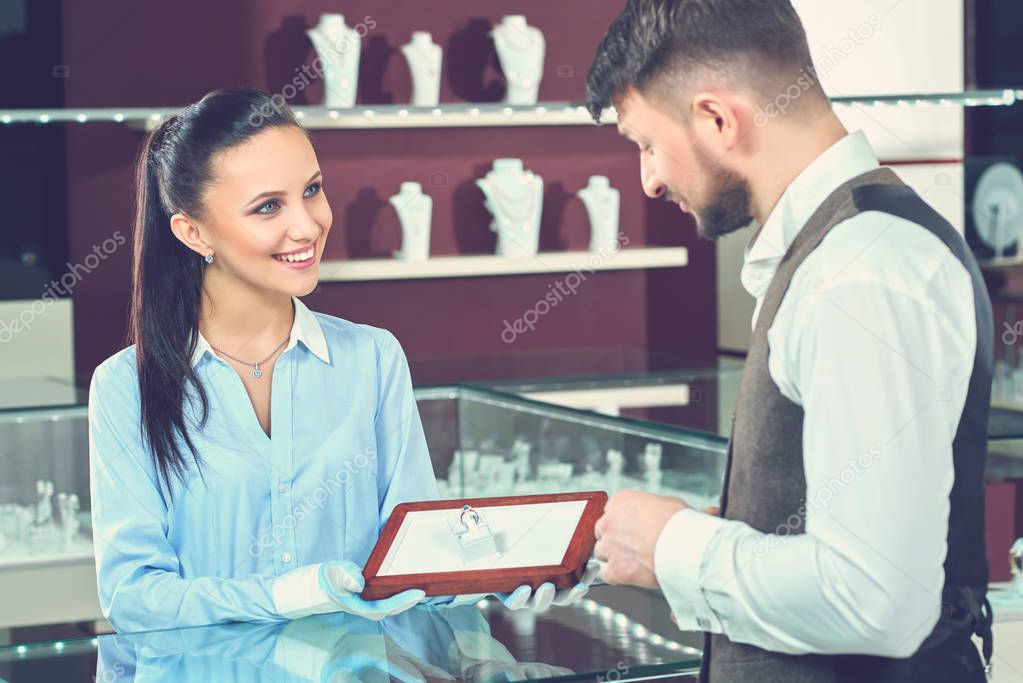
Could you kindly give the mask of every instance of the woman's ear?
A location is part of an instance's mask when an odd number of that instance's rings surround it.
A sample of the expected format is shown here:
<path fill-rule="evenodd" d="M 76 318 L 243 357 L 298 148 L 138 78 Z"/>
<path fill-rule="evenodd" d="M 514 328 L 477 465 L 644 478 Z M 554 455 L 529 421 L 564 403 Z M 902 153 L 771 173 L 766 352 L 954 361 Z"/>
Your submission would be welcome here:
<path fill-rule="evenodd" d="M 176 238 L 189 248 L 201 256 L 205 256 L 213 250 L 208 243 L 203 239 L 199 228 L 190 217 L 183 213 L 179 212 L 172 215 L 170 219 L 170 227 Z"/>

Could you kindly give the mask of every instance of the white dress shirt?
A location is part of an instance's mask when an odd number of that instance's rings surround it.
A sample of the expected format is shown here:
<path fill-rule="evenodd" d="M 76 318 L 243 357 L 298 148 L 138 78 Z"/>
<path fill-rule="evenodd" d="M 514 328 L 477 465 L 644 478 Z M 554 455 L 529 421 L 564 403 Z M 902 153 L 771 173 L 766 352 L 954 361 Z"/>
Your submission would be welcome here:
<path fill-rule="evenodd" d="M 803 453 L 807 486 L 805 534 L 789 535 L 786 527 L 762 534 L 746 524 L 687 510 L 675 514 L 658 538 L 654 570 L 681 629 L 724 633 L 730 640 L 784 653 L 858 653 L 894 657 L 909 657 L 931 631 L 939 615 L 953 472 L 952 441 L 963 409 L 977 343 L 972 285 L 968 271 L 933 234 L 916 224 L 878 212 L 866 212 L 837 225 L 798 268 L 768 334 L 770 375 L 784 396 L 804 408 Z M 862 132 L 842 138 L 809 166 L 787 187 L 756 240 L 747 245 L 741 281 L 757 302 L 753 326 L 769 285 L 787 248 L 816 208 L 841 184 L 879 165 Z"/>

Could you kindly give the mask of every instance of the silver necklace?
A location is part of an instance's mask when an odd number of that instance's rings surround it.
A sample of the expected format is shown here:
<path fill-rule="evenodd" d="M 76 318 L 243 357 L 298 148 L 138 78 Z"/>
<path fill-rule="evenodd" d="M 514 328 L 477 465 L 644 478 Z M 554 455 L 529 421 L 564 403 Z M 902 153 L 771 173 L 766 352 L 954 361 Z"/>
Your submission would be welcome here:
<path fill-rule="evenodd" d="M 534 28 L 525 24 L 522 28 L 503 22 L 495 28 L 495 34 L 498 38 L 502 39 L 514 50 L 521 52 L 539 45 L 533 38 L 529 32 Z M 513 34 L 519 35 L 513 38 Z"/>
<path fill-rule="evenodd" d="M 505 193 L 499 186 L 501 181 L 495 180 L 492 185 L 497 210 L 503 209 L 508 218 L 514 223 L 522 222 L 522 229 L 527 231 L 531 229 L 530 221 L 536 207 L 537 193 L 534 181 L 535 175 L 530 171 L 525 171 L 521 180 L 515 181 L 523 184 L 526 188 L 521 195 L 515 196 Z M 529 204 L 524 214 L 518 214 L 512 210 L 515 206 L 527 198 L 528 194 Z"/>
<path fill-rule="evenodd" d="M 211 345 L 214 351 L 240 363 L 254 367 L 253 368 L 253 376 L 259 379 L 262 375 L 262 372 L 259 367 L 260 364 L 264 364 L 268 361 L 279 351 L 283 348 L 290 338 L 290 333 L 288 338 L 287 338 L 264 359 L 255 363 L 242 360 Z"/>
<path fill-rule="evenodd" d="M 528 65 L 530 71 L 535 73 L 537 66 L 535 62 L 538 55 L 538 48 L 542 47 L 544 43 L 535 41 L 529 32 L 535 29 L 530 26 L 526 25 L 523 29 L 503 23 L 495 29 L 494 34 L 496 41 L 503 41 L 512 50 L 518 54 L 520 59 L 530 61 Z M 506 65 L 502 62 L 502 70 L 510 83 L 521 88 L 531 88 L 534 83 L 531 77 L 519 78 L 517 72 L 514 76 L 511 72 L 514 66 L 522 67 L 522 64 L 510 64 Z M 517 38 L 512 34 L 519 34 Z"/>
<path fill-rule="evenodd" d="M 599 190 L 594 188 L 586 187 L 579 193 L 580 197 L 585 197 L 587 202 L 593 205 L 601 211 L 606 211 L 614 199 L 613 193 L 609 191 L 611 188 Z"/>
<path fill-rule="evenodd" d="M 434 77 L 437 73 L 436 62 L 435 58 L 437 53 L 433 48 L 437 47 L 432 41 L 428 43 L 417 43 L 413 41 L 407 44 L 409 48 L 417 58 L 417 63 L 421 63 L 426 65 L 425 71 L 427 76 Z"/>

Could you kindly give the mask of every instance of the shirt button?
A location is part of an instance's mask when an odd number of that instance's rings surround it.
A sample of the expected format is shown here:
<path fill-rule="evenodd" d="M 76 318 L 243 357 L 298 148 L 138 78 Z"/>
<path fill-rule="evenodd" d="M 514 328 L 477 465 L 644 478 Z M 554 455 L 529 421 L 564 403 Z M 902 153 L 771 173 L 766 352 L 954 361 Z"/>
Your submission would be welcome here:
<path fill-rule="evenodd" d="M 290 564 L 292 560 L 292 556 L 290 553 L 286 552 L 281 555 L 282 562 L 286 564 Z"/>
<path fill-rule="evenodd" d="M 277 488 L 278 492 L 282 494 L 286 493 L 287 489 L 286 485 L 284 483 L 280 483 Z"/>

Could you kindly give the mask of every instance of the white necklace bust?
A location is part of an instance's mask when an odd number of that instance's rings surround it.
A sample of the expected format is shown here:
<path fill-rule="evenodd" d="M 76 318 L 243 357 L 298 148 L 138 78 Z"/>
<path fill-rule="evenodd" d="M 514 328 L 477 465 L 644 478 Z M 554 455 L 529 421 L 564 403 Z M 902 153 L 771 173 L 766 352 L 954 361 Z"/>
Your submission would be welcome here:
<path fill-rule="evenodd" d="M 490 32 L 494 40 L 502 70 L 506 76 L 508 87 L 505 102 L 512 104 L 536 104 L 540 82 L 543 74 L 545 51 L 545 38 L 540 30 L 527 24 L 525 17 L 521 15 L 508 15 Z"/>
<path fill-rule="evenodd" d="M 595 175 L 590 177 L 588 185 L 577 193 L 586 208 L 591 228 L 590 251 L 595 253 L 604 252 L 615 252 L 619 250 L 618 234 L 619 230 L 620 192 L 611 186 L 606 176 Z"/>
<path fill-rule="evenodd" d="M 402 52 L 408 62 L 412 78 L 413 90 L 411 103 L 415 106 L 436 106 L 439 102 L 442 56 L 443 49 L 438 45 L 434 44 L 430 33 L 423 31 L 414 31 L 409 43 L 401 47 Z"/>
<path fill-rule="evenodd" d="M 395 258 L 413 261 L 424 261 L 429 259 L 433 200 L 423 192 L 418 182 L 402 182 L 399 193 L 389 198 L 389 202 L 395 209 L 399 217 L 403 234 L 401 250 L 394 252 Z"/>
<path fill-rule="evenodd" d="M 494 217 L 490 227 L 499 236 L 495 254 L 501 256 L 527 256 L 538 253 L 540 226 L 543 204 L 543 179 L 538 175 L 524 169 L 521 159 L 506 158 L 495 160 L 491 171 L 476 183 L 485 194 L 485 205 Z"/>
<path fill-rule="evenodd" d="M 324 105 L 328 107 L 341 108 L 349 108 L 354 106 L 356 101 L 358 73 L 361 50 L 361 38 L 359 32 L 346 26 L 343 14 L 322 14 L 317 25 L 306 32 L 314 46 L 322 66 L 325 94 Z"/>

